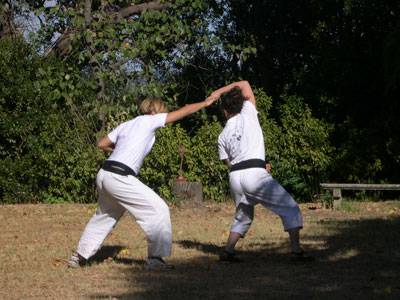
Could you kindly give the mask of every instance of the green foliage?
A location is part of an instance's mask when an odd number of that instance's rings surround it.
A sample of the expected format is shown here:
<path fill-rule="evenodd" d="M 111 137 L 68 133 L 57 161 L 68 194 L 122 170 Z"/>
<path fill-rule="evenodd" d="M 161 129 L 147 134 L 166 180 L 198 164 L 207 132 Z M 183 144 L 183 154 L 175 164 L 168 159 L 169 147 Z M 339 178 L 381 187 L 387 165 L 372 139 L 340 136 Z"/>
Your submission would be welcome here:
<path fill-rule="evenodd" d="M 299 198 L 299 200 L 305 200 L 309 201 L 318 191 L 318 185 L 321 179 L 326 176 L 326 172 L 331 162 L 331 155 L 333 150 L 329 142 L 329 133 L 332 131 L 331 126 L 313 117 L 310 109 L 300 97 L 284 95 L 281 98 L 282 103 L 278 106 L 278 111 L 281 117 L 276 121 L 268 118 L 268 110 L 272 104 L 272 99 L 266 95 L 263 91 L 257 90 L 256 95 L 260 121 L 263 129 L 266 147 L 266 155 L 273 165 L 272 173 L 283 186 Z"/>
<path fill-rule="evenodd" d="M 269 112 L 272 106 L 272 98 L 267 96 L 262 90 L 256 90 L 257 106 L 266 144 L 266 154 L 273 166 L 273 174 L 285 188 L 294 194 L 299 201 L 309 201 L 318 191 L 318 187 L 321 177 L 326 176 L 326 172 L 331 160 L 332 148 L 329 143 L 329 135 L 331 128 L 328 124 L 318 120 L 312 116 L 311 111 L 299 98 L 292 96 L 283 96 L 279 110 L 281 117 L 277 122 L 269 117 Z M 184 144 L 185 150 L 183 168 L 185 177 L 189 180 L 202 182 L 204 195 L 206 199 L 217 201 L 224 201 L 229 191 L 228 180 L 228 170 L 218 158 L 217 143 L 218 136 L 222 130 L 222 126 L 218 122 L 212 121 L 205 121 L 201 127 L 191 136 L 179 126 L 168 126 L 157 133 L 157 141 L 151 153 L 146 160 L 141 175 L 144 181 L 154 188 L 166 199 L 173 199 L 171 187 L 178 174 L 180 161 L 179 154 L 179 146 Z"/>
<path fill-rule="evenodd" d="M 94 180 L 99 161 L 105 157 L 94 149 L 96 135 L 104 134 L 122 122 L 136 115 L 137 106 L 134 98 L 161 88 L 161 84 L 150 86 L 130 88 L 130 96 L 120 96 L 113 106 L 92 104 L 95 94 L 92 81 L 82 76 L 81 72 L 57 60 L 44 60 L 35 56 L 22 41 L 2 40 L 0 45 L 1 67 L 1 110 L 1 137 L 4 142 L 1 146 L 1 159 L 2 167 L 0 177 L 2 202 L 42 201 L 47 202 L 70 201 L 85 202 L 94 200 Z M 281 117 L 277 121 L 269 117 L 273 101 L 261 90 L 256 90 L 260 122 L 264 131 L 267 155 L 273 165 L 273 175 L 287 188 L 301 199 L 309 199 L 316 189 L 317 184 L 330 162 L 331 147 L 328 142 L 330 127 L 312 116 L 311 111 L 299 97 L 283 96 L 278 109 Z M 140 175 L 142 180 L 170 201 L 174 201 L 171 188 L 178 174 L 180 162 L 179 146 L 183 145 L 185 149 L 183 164 L 184 175 L 189 181 L 202 181 L 205 199 L 224 201 L 228 193 L 228 171 L 218 158 L 217 139 L 222 127 L 217 121 L 208 118 L 203 112 L 196 128 L 186 129 L 178 125 L 168 126 L 157 133 L 157 141 L 151 153 L 146 159 Z"/>
<path fill-rule="evenodd" d="M 299 98 L 292 96 L 283 96 L 278 109 L 282 118 L 276 121 L 268 116 L 272 106 L 272 98 L 267 96 L 265 92 L 259 89 L 255 91 L 260 122 L 264 133 L 266 148 L 266 154 L 273 166 L 272 174 L 300 201 L 309 201 L 318 191 L 318 185 L 322 177 L 326 176 L 328 167 L 331 161 L 332 148 L 329 143 L 329 134 L 332 128 L 327 124 L 312 117 L 311 111 Z M 225 165 L 218 159 L 217 142 L 218 136 L 222 130 L 222 126 L 216 121 L 204 121 L 200 128 L 191 135 L 180 126 L 168 126 L 157 133 L 157 140 L 150 155 L 146 159 L 141 174 L 142 179 L 161 194 L 164 198 L 173 201 L 171 187 L 178 174 L 180 162 L 179 151 L 179 146 L 184 144 L 185 150 L 183 165 L 184 177 L 191 181 L 202 181 L 204 195 L 206 199 L 217 201 L 224 201 L 229 193 L 228 178 L 228 171 Z"/>
<path fill-rule="evenodd" d="M 357 182 L 398 182 L 400 178 L 400 106 L 398 101 L 400 93 L 400 28 L 399 24 L 400 6 L 398 1 L 382 1 L 378 0 L 364 1 L 347 0 L 343 1 L 330 0 L 324 1 L 233 1 L 223 0 L 216 3 L 225 14 L 218 35 L 230 49 L 253 46 L 255 50 L 253 55 L 249 55 L 246 61 L 241 60 L 240 50 L 227 58 L 224 68 L 219 69 L 225 71 L 224 78 L 243 77 L 253 85 L 265 89 L 275 100 L 284 93 L 301 97 L 312 111 L 315 118 L 333 124 L 330 140 L 336 149 L 327 179 L 334 181 Z M 279 120 L 278 110 L 274 110 L 271 114 L 274 119 Z"/>
<path fill-rule="evenodd" d="M 217 201 L 224 201 L 229 193 L 228 180 L 228 171 L 226 166 L 219 160 L 217 144 L 219 134 L 223 130 L 220 124 L 216 122 L 206 122 L 196 133 L 196 134 L 192 139 L 192 160 L 189 169 L 195 174 L 195 178 L 203 183 L 203 190 L 205 198 Z"/>
<path fill-rule="evenodd" d="M 47 9 L 41 8 L 36 10 L 36 14 L 47 20 L 46 26 L 42 27 L 37 36 L 37 47 L 41 48 L 45 44 L 51 44 L 51 39 L 55 32 L 65 32 L 66 28 L 70 28 L 74 35 L 69 35 L 71 43 L 66 43 L 68 47 L 64 46 L 67 58 L 67 62 L 87 71 L 101 89 L 98 99 L 99 105 L 116 106 L 118 97 L 130 96 L 130 86 L 134 85 L 141 89 L 155 88 L 152 94 L 165 96 L 165 90 L 171 90 L 172 94 L 176 93 L 174 81 L 166 79 L 169 73 L 178 72 L 199 49 L 209 49 L 213 43 L 209 31 L 207 19 L 203 16 L 208 15 L 208 6 L 207 1 L 199 0 L 194 1 L 181 0 L 177 1 L 165 1 L 169 6 L 159 10 L 148 9 L 140 13 L 116 18 L 116 14 L 135 4 L 145 4 L 146 1 L 108 1 L 100 5 L 93 2 L 91 6 L 92 17 L 89 22 L 82 15 L 82 3 L 75 1 L 58 2 L 56 6 Z M 172 98 L 166 97 L 167 101 L 173 104 Z M 164 88 L 159 89 L 161 81 Z"/>
<path fill-rule="evenodd" d="M 0 137 L 2 141 L 0 156 L 2 166 L 0 174 L 0 195 L 3 202 L 11 203 L 36 200 L 45 202 L 72 201 L 84 202 L 92 200 L 93 192 L 93 181 L 97 165 L 96 160 L 99 156 L 92 145 L 94 141 L 90 120 L 85 114 L 86 109 L 84 103 L 85 97 L 91 97 L 84 81 L 76 70 L 64 67 L 61 62 L 54 60 L 44 61 L 34 55 L 23 41 L 11 39 L 1 39 L 0 44 Z"/>
<path fill-rule="evenodd" d="M 311 111 L 307 105 L 305 105 L 303 100 L 294 96 L 285 96 L 285 103 L 280 107 L 282 127 L 284 136 L 280 143 L 282 155 L 287 158 L 287 163 L 283 164 L 283 169 L 289 172 L 294 172 L 298 176 L 288 176 L 292 179 L 298 177 L 302 180 L 295 180 L 294 185 L 294 189 L 301 192 L 302 196 L 306 196 L 310 199 L 314 192 L 318 190 L 318 185 L 321 179 L 322 175 L 327 169 L 331 162 L 331 155 L 333 150 L 329 143 L 329 137 L 332 127 L 326 123 L 313 117 Z"/>
<path fill-rule="evenodd" d="M 174 180 L 177 178 L 180 164 L 179 147 L 182 144 L 185 148 L 185 162 L 189 156 L 190 158 L 191 144 L 190 139 L 186 132 L 179 125 L 173 126 L 169 125 L 162 129 L 158 130 L 156 137 L 156 142 L 150 154 L 146 158 L 140 174 L 140 179 L 154 189 L 159 192 L 162 197 L 168 200 L 173 200 L 171 188 Z M 186 173 L 183 175 L 189 179 L 192 179 L 191 174 Z"/>
<path fill-rule="evenodd" d="M 205 123 L 196 133 L 193 137 L 190 137 L 186 131 L 179 125 L 173 126 L 167 126 L 157 132 L 156 142 L 151 152 L 145 160 L 140 176 L 141 180 L 156 190 L 164 198 L 170 201 L 174 201 L 174 197 L 171 190 L 173 184 L 179 174 L 179 170 L 181 162 L 179 151 L 181 144 L 184 148 L 184 157 L 182 162 L 183 176 L 190 181 L 198 181 L 202 183 L 203 187 L 203 191 L 205 199 L 217 201 L 223 201 L 228 193 L 227 178 L 227 169 L 218 158 L 217 151 L 217 138 L 222 128 L 216 121 L 211 123 Z"/>
<path fill-rule="evenodd" d="M 338 17 L 335 5 L 312 2 L 300 5 L 295 3 L 288 5 L 281 2 L 180 0 L 161 10 L 150 10 L 125 18 L 115 18 L 115 13 L 131 5 L 132 1 L 92 1 L 92 17 L 89 23 L 82 14 L 82 1 L 57 1 L 56 7 L 44 8 L 42 3 L 27 2 L 45 22 L 36 36 L 36 47 L 41 50 L 52 42 L 55 32 L 72 32 L 66 51 L 63 61 L 39 58 L 23 43 L 1 41 L 0 52 L 0 137 L 4 141 L 0 146 L 0 157 L 3 167 L 0 172 L 0 197 L 7 202 L 40 200 L 48 202 L 65 201 L 90 201 L 94 199 L 94 179 L 99 160 L 105 157 L 93 148 L 95 138 L 108 132 L 118 124 L 137 115 L 137 101 L 144 96 L 152 95 L 163 98 L 171 108 L 202 99 L 212 89 L 242 77 L 249 79 L 253 87 L 266 88 L 277 104 L 260 89 L 257 93 L 259 116 L 264 131 L 267 156 L 273 164 L 273 175 L 290 191 L 300 198 L 308 200 L 316 191 L 318 181 L 325 176 L 333 154 L 329 141 L 332 128 L 315 117 L 316 113 L 330 121 L 337 122 L 337 116 L 329 117 L 339 97 L 331 91 L 342 90 L 339 83 L 349 79 L 350 64 L 342 62 L 341 50 L 334 48 L 343 41 L 353 40 L 335 29 Z M 180 126 L 168 126 L 157 133 L 157 141 L 142 170 L 141 178 L 165 198 L 172 201 L 171 184 L 178 174 L 180 160 L 178 152 L 179 145 L 185 145 L 184 174 L 189 180 L 202 181 L 206 198 L 221 202 L 228 192 L 228 174 L 224 165 L 218 160 L 216 142 L 222 126 L 203 112 L 182 122 Z M 387 90 L 397 90 L 397 70 L 390 67 L 397 43 L 397 33 L 387 37 Z M 387 163 L 379 155 L 377 149 L 368 168 L 373 176 L 377 175 Z M 339 171 L 356 155 L 348 155 L 347 150 L 356 148 L 357 144 L 347 143 L 338 157 L 342 159 Z M 398 158 L 398 139 L 392 138 L 383 146 L 392 158 Z M 348 133 L 354 129 L 358 141 L 364 134 L 353 123 L 344 129 Z M 362 156 L 352 172 L 360 175 L 364 169 Z M 346 15 L 358 12 L 350 2 L 346 4 Z M 278 97 L 286 89 L 289 95 L 313 95 L 309 97 L 288 96 Z M 207 113 L 216 114 L 216 108 L 210 108 Z M 392 127 L 397 122 L 390 122 L 384 126 Z M 354 28 L 351 34 L 365 29 Z"/>
<path fill-rule="evenodd" d="M 319 195 L 319 199 L 318 199 L 321 203 L 324 208 L 331 209 L 333 208 L 333 196 L 331 191 L 325 190 L 321 190 L 320 194 Z"/>

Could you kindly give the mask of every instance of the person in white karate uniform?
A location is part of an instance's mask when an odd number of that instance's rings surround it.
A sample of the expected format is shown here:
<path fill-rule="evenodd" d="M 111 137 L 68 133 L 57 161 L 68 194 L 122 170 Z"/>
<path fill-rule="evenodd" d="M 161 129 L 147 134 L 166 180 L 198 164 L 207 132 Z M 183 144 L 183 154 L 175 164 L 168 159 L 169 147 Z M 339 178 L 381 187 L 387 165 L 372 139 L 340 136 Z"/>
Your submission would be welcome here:
<path fill-rule="evenodd" d="M 148 257 L 145 268 L 152 269 L 160 269 L 169 267 L 162 258 L 171 255 L 172 233 L 169 209 L 165 202 L 156 193 L 137 178 L 144 159 L 151 149 L 155 141 L 155 134 L 156 130 L 193 113 L 212 104 L 217 98 L 210 97 L 203 101 L 187 105 L 173 112 L 168 112 L 166 104 L 158 99 L 144 99 L 139 108 L 143 115 L 121 124 L 107 135 L 98 141 L 97 147 L 108 152 L 113 152 L 103 164 L 97 175 L 96 181 L 98 193 L 98 208 L 86 226 L 77 246 L 76 253 L 72 255 L 68 262 L 69 267 L 78 267 L 86 264 L 88 259 L 94 255 L 101 246 L 104 240 L 111 231 L 126 210 L 133 216 L 146 235 L 148 244 Z"/>
<path fill-rule="evenodd" d="M 216 90 L 211 95 L 217 98 L 222 97 L 221 104 L 227 122 L 218 139 L 219 158 L 227 163 L 230 169 L 229 178 L 231 193 L 236 206 L 236 212 L 225 249 L 220 256 L 221 261 L 235 262 L 240 260 L 235 254 L 235 247 L 239 239 L 244 237 L 252 223 L 254 215 L 254 205 L 260 204 L 269 209 L 280 217 L 283 223 L 284 230 L 288 232 L 291 244 L 291 257 L 297 260 L 312 260 L 311 256 L 305 254 L 299 243 L 299 230 L 303 227 L 302 216 L 298 205 L 290 195 L 269 173 L 270 165 L 265 162 L 265 150 L 263 134 L 259 123 L 255 97 L 248 81 L 239 81 Z"/>

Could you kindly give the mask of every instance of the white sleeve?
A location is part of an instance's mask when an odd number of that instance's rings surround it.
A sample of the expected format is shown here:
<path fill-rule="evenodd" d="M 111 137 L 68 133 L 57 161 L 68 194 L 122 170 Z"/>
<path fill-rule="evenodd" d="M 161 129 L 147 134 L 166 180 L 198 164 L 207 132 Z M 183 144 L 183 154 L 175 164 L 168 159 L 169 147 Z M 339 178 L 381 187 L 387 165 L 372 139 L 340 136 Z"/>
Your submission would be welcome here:
<path fill-rule="evenodd" d="M 121 124 L 114 129 L 108 134 L 108 138 L 110 139 L 112 143 L 116 144 L 119 132 L 120 132 L 124 124 L 125 123 Z"/>
<path fill-rule="evenodd" d="M 243 104 L 242 111 L 241 109 L 241 114 L 246 115 L 257 116 L 258 112 L 257 112 L 256 108 L 253 103 L 248 100 L 245 100 Z"/>
<path fill-rule="evenodd" d="M 166 119 L 167 117 L 167 113 L 161 113 L 153 115 L 152 116 L 151 120 L 152 120 L 151 124 L 151 128 L 152 130 L 156 130 L 157 129 L 165 126 Z"/>
<path fill-rule="evenodd" d="M 220 160 L 224 160 L 228 159 L 228 155 L 225 149 L 224 144 L 222 140 L 221 135 L 218 139 L 218 146 L 219 158 Z"/>

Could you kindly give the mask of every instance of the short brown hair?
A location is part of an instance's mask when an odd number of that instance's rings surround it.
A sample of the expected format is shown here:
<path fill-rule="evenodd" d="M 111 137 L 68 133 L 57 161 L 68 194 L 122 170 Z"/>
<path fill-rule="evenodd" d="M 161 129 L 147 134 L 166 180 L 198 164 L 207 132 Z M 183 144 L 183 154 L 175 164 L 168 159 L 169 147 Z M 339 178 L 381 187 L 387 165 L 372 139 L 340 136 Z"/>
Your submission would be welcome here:
<path fill-rule="evenodd" d="M 240 113 L 241 111 L 245 100 L 243 96 L 240 88 L 236 87 L 234 87 L 229 91 L 223 94 L 221 98 L 221 105 L 222 109 L 232 115 Z"/>
<path fill-rule="evenodd" d="M 142 114 L 161 113 L 166 113 L 168 112 L 168 108 L 166 104 L 161 100 L 156 98 L 145 98 L 141 103 L 139 107 L 139 109 Z"/>

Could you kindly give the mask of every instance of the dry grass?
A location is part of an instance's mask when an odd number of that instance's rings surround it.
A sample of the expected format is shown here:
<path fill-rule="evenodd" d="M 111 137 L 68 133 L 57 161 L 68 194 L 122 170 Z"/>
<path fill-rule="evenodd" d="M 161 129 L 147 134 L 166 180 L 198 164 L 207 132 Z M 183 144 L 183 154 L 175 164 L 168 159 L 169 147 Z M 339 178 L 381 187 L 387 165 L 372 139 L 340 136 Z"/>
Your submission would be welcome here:
<path fill-rule="evenodd" d="M 2 231 L 0 238 L 0 299 L 246 299 L 356 299 L 368 299 L 375 298 L 400 299 L 400 205 L 396 202 L 352 204 L 352 208 L 345 211 L 333 211 L 321 209 L 310 210 L 308 205 L 302 205 L 305 227 L 302 232 L 304 245 L 316 258 L 315 262 L 307 264 L 292 264 L 288 257 L 287 237 L 278 218 L 261 207 L 257 206 L 255 221 L 247 237 L 239 243 L 239 252 L 246 262 L 238 264 L 223 264 L 218 262 L 217 256 L 227 237 L 234 207 L 227 204 L 220 205 L 210 204 L 195 208 L 171 208 L 174 232 L 173 255 L 168 261 L 177 267 L 169 272 L 150 272 L 142 269 L 147 249 L 144 235 L 128 215 L 124 216 L 90 266 L 80 269 L 67 269 L 66 261 L 74 248 L 86 223 L 95 209 L 95 205 L 38 205 L 0 206 L 0 224 Z"/>

